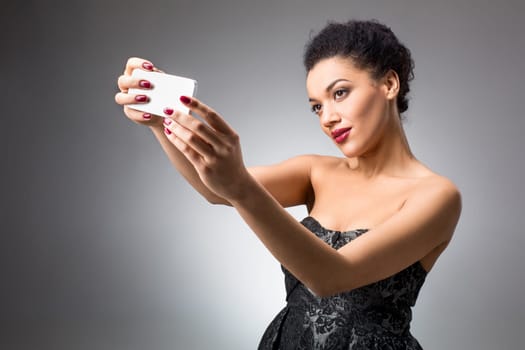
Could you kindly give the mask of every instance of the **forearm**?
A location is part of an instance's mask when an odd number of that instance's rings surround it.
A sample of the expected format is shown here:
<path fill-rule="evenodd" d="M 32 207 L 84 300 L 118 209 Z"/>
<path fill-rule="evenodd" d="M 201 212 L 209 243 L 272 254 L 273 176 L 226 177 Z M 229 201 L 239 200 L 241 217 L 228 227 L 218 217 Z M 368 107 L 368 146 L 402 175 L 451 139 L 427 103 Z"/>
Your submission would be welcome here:
<path fill-rule="evenodd" d="M 187 159 L 166 137 L 162 126 L 151 126 L 150 128 L 156 138 L 170 161 L 180 174 L 186 179 L 189 184 L 211 203 L 218 204 L 231 205 L 228 201 L 212 192 L 204 185 L 194 167 Z"/>
<path fill-rule="evenodd" d="M 251 177 L 243 188 L 243 193 L 235 199 L 229 200 L 245 221 L 277 260 L 317 295 L 322 296 L 330 294 L 337 282 L 336 278 L 346 266 L 344 258 L 335 250 L 315 236 L 292 216 L 259 184 Z"/>

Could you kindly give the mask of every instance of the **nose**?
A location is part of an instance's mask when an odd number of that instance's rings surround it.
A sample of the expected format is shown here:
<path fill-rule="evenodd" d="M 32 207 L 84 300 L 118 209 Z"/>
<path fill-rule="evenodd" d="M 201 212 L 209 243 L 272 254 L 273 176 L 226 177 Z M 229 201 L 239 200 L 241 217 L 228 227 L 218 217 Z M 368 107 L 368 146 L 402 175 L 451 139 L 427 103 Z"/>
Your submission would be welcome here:
<path fill-rule="evenodd" d="M 322 111 L 321 118 L 321 124 L 326 127 L 330 127 L 335 124 L 339 122 L 341 119 L 339 114 L 335 107 L 331 104 L 325 104 Z"/>

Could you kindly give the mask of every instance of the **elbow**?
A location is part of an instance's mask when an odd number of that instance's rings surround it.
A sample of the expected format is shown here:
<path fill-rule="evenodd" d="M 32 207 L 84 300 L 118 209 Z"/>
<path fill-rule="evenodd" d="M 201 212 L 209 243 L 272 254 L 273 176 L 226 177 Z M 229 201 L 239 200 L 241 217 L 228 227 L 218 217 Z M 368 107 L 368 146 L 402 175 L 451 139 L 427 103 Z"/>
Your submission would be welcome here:
<path fill-rule="evenodd" d="M 211 197 L 205 197 L 205 198 L 209 204 L 216 205 L 224 204 L 219 200 L 217 199 L 219 198 Z"/>
<path fill-rule="evenodd" d="M 221 205 L 232 206 L 229 202 L 220 197 L 216 196 L 210 197 L 212 196 L 208 196 L 206 197 L 205 197 L 208 203 L 214 205 Z"/>

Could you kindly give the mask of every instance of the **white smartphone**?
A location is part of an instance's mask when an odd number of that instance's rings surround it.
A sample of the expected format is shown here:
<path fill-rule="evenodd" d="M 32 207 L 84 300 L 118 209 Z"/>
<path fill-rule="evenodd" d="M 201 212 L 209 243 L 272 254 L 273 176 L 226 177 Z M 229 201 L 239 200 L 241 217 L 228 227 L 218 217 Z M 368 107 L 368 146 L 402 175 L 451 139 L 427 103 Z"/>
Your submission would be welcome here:
<path fill-rule="evenodd" d="M 152 89 L 141 89 L 133 88 L 128 91 L 129 94 L 139 94 L 148 96 L 149 100 L 147 103 L 140 103 L 127 105 L 131 108 L 163 117 L 166 117 L 163 110 L 167 107 L 187 113 L 189 112 L 189 108 L 182 104 L 179 99 L 182 95 L 190 97 L 195 96 L 197 87 L 197 81 L 192 79 L 164 73 L 146 71 L 139 69 L 135 69 L 132 73 L 132 77 L 143 79 L 149 81 L 152 85 Z"/>

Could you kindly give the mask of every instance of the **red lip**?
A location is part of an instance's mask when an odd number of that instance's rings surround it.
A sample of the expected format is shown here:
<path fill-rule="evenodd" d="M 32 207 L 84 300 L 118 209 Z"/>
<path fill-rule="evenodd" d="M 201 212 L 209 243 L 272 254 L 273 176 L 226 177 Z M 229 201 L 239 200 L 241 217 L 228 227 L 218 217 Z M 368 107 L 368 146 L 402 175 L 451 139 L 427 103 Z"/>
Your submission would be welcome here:
<path fill-rule="evenodd" d="M 347 127 L 349 128 L 340 128 L 332 131 L 331 134 L 333 139 L 338 143 L 340 143 L 344 141 L 349 134 L 351 127 Z"/>

